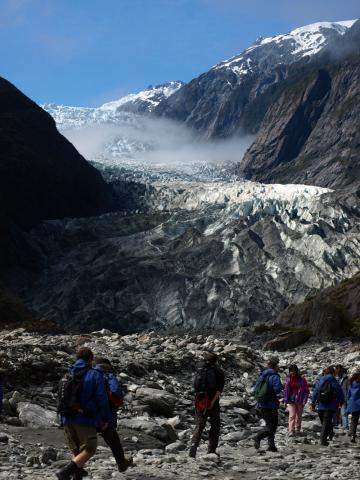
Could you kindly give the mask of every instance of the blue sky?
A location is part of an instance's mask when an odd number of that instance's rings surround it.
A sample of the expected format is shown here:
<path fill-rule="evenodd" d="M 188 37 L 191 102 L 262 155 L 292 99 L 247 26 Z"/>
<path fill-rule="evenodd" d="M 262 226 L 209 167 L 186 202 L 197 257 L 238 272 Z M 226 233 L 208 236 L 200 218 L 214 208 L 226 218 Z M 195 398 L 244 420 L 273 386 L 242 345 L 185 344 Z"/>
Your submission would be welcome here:
<path fill-rule="evenodd" d="M 0 74 L 12 82 L 38 103 L 52 102 L 70 105 L 97 105 L 153 84 L 175 79 L 187 81 L 203 72 L 216 63 L 240 52 L 261 35 L 266 36 L 288 31 L 298 26 L 318 21 L 346 20 L 360 17 L 360 4 L 358 0 L 149 0 L 0 0 L 0 55 L 2 67 Z"/>

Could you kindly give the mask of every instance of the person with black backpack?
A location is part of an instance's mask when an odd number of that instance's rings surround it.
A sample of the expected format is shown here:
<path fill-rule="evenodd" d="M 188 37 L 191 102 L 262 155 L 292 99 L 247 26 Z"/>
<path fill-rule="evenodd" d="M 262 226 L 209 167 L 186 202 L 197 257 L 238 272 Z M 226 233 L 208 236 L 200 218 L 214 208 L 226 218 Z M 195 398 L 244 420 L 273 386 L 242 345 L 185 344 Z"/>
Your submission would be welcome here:
<path fill-rule="evenodd" d="M 116 377 L 111 363 L 109 359 L 102 357 L 100 357 L 95 360 L 95 365 L 94 369 L 99 371 L 104 374 L 106 390 L 107 392 L 110 406 L 111 416 L 111 420 L 107 428 L 101 431 L 101 425 L 99 426 L 103 439 L 110 448 L 112 452 L 120 472 L 125 472 L 132 463 L 132 459 L 126 458 L 124 452 L 117 430 L 117 412 L 124 402 L 124 392 L 121 384 Z"/>
<path fill-rule="evenodd" d="M 257 408 L 260 416 L 265 422 L 265 428 L 260 431 L 254 438 L 254 446 L 257 451 L 260 447 L 261 440 L 268 438 L 268 451 L 276 452 L 275 437 L 278 425 L 278 411 L 280 404 L 278 397 L 283 389 L 282 383 L 278 371 L 279 358 L 273 357 L 268 360 L 267 367 L 259 376 L 255 385 L 253 393 L 257 401 Z"/>
<path fill-rule="evenodd" d="M 316 411 L 316 405 L 318 413 L 322 426 L 320 438 L 321 445 L 325 446 L 329 445 L 328 440 L 332 440 L 334 436 L 333 425 L 333 418 L 339 404 L 340 406 L 345 402 L 343 391 L 341 386 L 334 376 L 335 370 L 333 366 L 329 366 L 324 371 L 323 375 L 315 386 L 312 395 L 312 411 Z"/>
<path fill-rule="evenodd" d="M 111 415 L 104 377 L 103 373 L 92 368 L 93 354 L 89 348 L 83 347 L 77 351 L 77 360 L 60 382 L 58 394 L 58 411 L 64 430 L 65 438 L 72 453 L 72 461 L 63 468 L 57 471 L 56 475 L 59 480 L 80 480 L 88 474 L 83 468 L 89 459 L 95 454 L 97 447 L 97 433 L 96 426 L 101 425 L 102 430 L 106 430 L 111 420 Z"/>
<path fill-rule="evenodd" d="M 195 409 L 196 427 L 193 434 L 189 454 L 190 457 L 195 458 L 200 441 L 208 419 L 210 423 L 208 453 L 216 453 L 219 440 L 221 423 L 220 416 L 220 397 L 223 391 L 225 382 L 225 377 L 224 373 L 217 365 L 218 356 L 212 352 L 205 352 L 204 357 L 204 362 L 197 371 L 194 378 L 195 402 Z"/>

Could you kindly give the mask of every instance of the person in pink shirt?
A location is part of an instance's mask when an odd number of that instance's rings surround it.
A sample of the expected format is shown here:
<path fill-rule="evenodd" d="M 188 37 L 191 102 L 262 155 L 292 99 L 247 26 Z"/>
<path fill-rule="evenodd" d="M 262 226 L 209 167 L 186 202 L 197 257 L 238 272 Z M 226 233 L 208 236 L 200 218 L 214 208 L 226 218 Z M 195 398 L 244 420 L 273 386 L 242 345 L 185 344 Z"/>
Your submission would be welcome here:
<path fill-rule="evenodd" d="M 287 406 L 287 409 L 289 413 L 289 421 L 288 428 L 290 437 L 301 432 L 302 415 L 304 407 L 307 402 L 310 393 L 307 381 L 305 377 L 302 377 L 296 364 L 289 366 L 289 374 L 286 379 L 284 390 L 284 402 Z"/>

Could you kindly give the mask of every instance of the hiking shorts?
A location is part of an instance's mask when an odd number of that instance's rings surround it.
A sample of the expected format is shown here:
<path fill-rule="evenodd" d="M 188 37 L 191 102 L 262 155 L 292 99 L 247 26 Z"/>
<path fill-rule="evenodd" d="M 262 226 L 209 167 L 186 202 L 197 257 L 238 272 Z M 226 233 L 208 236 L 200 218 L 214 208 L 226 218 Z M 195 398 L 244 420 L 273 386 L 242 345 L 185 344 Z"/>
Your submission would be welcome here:
<path fill-rule="evenodd" d="M 97 435 L 96 428 L 92 426 L 83 425 L 75 424 L 66 424 L 64 427 L 64 433 L 67 444 L 70 450 L 75 453 L 79 453 L 84 450 L 91 454 L 95 454 L 97 447 Z"/>

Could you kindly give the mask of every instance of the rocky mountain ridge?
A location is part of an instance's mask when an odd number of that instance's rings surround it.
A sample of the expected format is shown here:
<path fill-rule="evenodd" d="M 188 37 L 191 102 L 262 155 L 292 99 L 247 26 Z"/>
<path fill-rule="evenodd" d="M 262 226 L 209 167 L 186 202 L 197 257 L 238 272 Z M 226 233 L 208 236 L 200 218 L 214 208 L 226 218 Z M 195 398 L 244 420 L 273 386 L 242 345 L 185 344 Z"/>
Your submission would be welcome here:
<path fill-rule="evenodd" d="M 305 63 L 327 46 L 341 38 L 354 24 L 354 20 L 346 22 L 324 22 L 301 27 L 287 34 L 259 40 L 241 54 L 217 65 L 185 85 L 169 98 L 160 103 L 155 112 L 159 115 L 183 122 L 190 127 L 198 131 L 207 138 L 216 137 L 225 137 L 235 134 L 256 132 L 268 106 L 262 104 L 260 98 L 268 88 L 282 81 L 288 76 L 288 66 L 301 60 Z"/>

